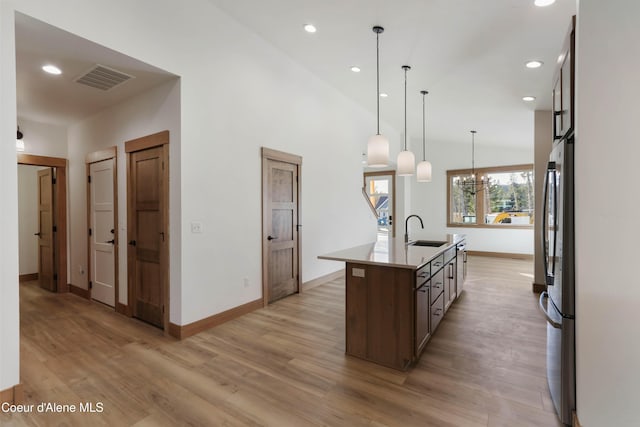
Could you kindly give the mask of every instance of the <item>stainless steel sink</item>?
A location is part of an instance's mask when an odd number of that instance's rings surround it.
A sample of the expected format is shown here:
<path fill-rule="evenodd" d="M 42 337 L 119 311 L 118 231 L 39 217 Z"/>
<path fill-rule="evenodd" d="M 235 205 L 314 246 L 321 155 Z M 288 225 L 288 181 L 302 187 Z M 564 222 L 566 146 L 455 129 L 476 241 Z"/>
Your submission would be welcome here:
<path fill-rule="evenodd" d="M 448 242 L 444 241 L 440 241 L 422 240 L 415 240 L 417 241 L 410 242 L 409 245 L 420 246 L 435 247 L 439 247 L 448 243 Z"/>

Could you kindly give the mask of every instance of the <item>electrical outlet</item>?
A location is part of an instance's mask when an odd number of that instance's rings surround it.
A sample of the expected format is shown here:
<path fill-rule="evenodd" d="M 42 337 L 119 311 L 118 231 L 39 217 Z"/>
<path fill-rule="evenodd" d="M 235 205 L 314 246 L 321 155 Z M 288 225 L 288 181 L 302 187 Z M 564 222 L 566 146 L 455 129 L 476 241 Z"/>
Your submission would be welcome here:
<path fill-rule="evenodd" d="M 82 265 L 78 265 L 78 268 L 80 275 L 84 275 L 85 272 L 83 267 Z"/>
<path fill-rule="evenodd" d="M 201 222 L 191 222 L 191 233 L 202 233 L 203 231 L 203 227 Z"/>

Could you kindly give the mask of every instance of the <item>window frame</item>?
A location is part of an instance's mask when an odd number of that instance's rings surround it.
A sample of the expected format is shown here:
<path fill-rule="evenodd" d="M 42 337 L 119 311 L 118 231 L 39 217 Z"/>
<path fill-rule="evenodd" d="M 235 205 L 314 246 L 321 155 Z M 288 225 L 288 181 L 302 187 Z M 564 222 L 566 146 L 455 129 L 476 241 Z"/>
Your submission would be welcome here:
<path fill-rule="evenodd" d="M 495 224 L 477 223 L 478 218 L 484 218 L 485 214 L 485 208 L 484 203 L 478 204 L 478 197 L 476 197 L 476 223 L 455 223 L 451 222 L 451 203 L 452 177 L 460 175 L 469 175 L 473 172 L 471 168 L 462 169 L 447 170 L 447 227 L 456 228 L 483 228 L 506 229 L 525 229 L 523 230 L 533 229 L 534 224 Z M 475 171 L 476 176 L 480 176 L 497 173 L 514 172 L 526 170 L 531 170 L 534 177 L 534 189 L 535 191 L 535 172 L 533 164 L 520 164 L 516 165 L 512 165 L 488 167 L 476 168 Z M 536 195 L 534 191 L 534 217 L 536 213 L 535 208 L 536 204 L 535 199 Z"/>

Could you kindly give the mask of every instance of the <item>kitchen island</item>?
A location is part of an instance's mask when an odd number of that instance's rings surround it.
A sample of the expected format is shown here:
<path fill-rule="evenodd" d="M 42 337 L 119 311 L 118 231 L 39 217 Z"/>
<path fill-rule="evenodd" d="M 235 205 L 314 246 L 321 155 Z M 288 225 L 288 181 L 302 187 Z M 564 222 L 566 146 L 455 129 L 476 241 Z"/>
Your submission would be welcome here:
<path fill-rule="evenodd" d="M 407 244 L 401 239 L 380 240 L 376 242 L 322 255 L 319 259 L 346 261 L 346 354 L 396 369 L 405 370 L 416 362 L 449 307 L 461 293 L 466 273 L 466 262 L 465 235 L 451 234 L 441 240 L 417 240 Z"/>

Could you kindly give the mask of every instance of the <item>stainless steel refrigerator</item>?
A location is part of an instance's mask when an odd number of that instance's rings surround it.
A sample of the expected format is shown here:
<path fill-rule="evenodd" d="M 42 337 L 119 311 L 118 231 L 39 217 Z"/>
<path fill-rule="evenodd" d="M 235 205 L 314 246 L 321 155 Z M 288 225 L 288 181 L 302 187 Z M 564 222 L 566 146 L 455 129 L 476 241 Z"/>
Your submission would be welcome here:
<path fill-rule="evenodd" d="M 570 426 L 573 409 L 575 411 L 575 292 L 574 195 L 573 169 L 574 163 L 574 134 L 570 132 L 561 139 L 554 142 L 545 178 L 543 220 L 543 244 L 547 291 L 541 293 L 539 305 L 547 321 L 547 376 L 549 388 L 556 411 L 561 422 Z"/>

